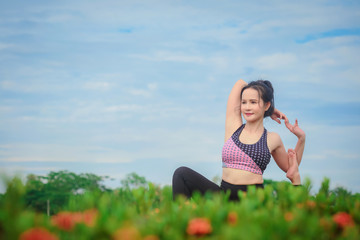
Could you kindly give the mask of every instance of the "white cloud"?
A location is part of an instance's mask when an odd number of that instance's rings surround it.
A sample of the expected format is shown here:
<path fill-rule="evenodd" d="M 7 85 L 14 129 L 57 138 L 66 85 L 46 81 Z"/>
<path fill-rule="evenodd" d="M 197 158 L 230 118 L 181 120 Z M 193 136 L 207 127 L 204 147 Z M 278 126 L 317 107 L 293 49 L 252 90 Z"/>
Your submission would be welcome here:
<path fill-rule="evenodd" d="M 2 105 L 2 107 L 0 104 L 0 113 L 3 114 L 7 113 L 13 110 L 14 108 L 10 106 L 6 106 Z"/>
<path fill-rule="evenodd" d="M 6 150 L 0 160 L 0 162 L 6 163 L 27 162 L 94 162 L 125 163 L 133 161 L 132 154 L 118 149 L 114 150 L 96 146 L 73 145 L 55 144 L 33 144 L 30 143 L 26 144 L 10 144 L 6 145 Z"/>
<path fill-rule="evenodd" d="M 129 93 L 135 96 L 138 96 L 147 97 L 151 96 L 150 90 L 149 92 L 147 89 L 137 89 L 133 88 L 135 89 L 129 89 Z"/>
<path fill-rule="evenodd" d="M 285 69 L 290 66 L 294 66 L 297 62 L 297 58 L 295 54 L 291 53 L 277 53 L 269 55 L 266 56 L 262 56 L 257 59 L 255 63 L 260 69 L 268 70 L 279 69 Z"/>
<path fill-rule="evenodd" d="M 0 42 L 0 51 L 6 49 L 10 48 L 16 45 L 13 44 L 5 43 Z"/>
<path fill-rule="evenodd" d="M 156 83 L 151 83 L 147 84 L 148 89 L 152 91 L 157 90 L 158 86 L 158 84 Z"/>
<path fill-rule="evenodd" d="M 149 97 L 153 96 L 154 92 L 157 90 L 158 86 L 158 84 L 156 83 L 148 83 L 146 86 L 146 88 L 129 88 L 128 91 L 131 95 L 145 97 Z"/>
<path fill-rule="evenodd" d="M 27 173 L 38 172 L 45 172 L 56 171 L 61 170 L 56 167 L 32 167 L 26 166 L 26 167 L 19 165 L 9 165 L 5 167 L 4 167 L 0 173 L 0 175 L 2 174 L 11 175 L 15 175 Z"/>
<path fill-rule="evenodd" d="M 161 51 L 150 55 L 136 54 L 132 54 L 131 57 L 136 58 L 143 59 L 141 60 L 156 61 L 162 61 L 166 62 L 167 61 L 172 62 L 176 62 L 193 63 L 200 64 L 204 62 L 204 61 L 203 57 L 199 56 L 190 55 L 182 53 L 169 52 L 165 51 Z"/>
<path fill-rule="evenodd" d="M 94 90 L 98 90 L 105 91 L 110 89 L 111 88 L 111 84 L 109 82 L 103 81 L 98 81 L 96 82 L 87 82 L 84 84 L 84 88 L 87 89 Z"/>
<path fill-rule="evenodd" d="M 135 104 L 123 104 L 121 105 L 117 105 L 106 107 L 105 110 L 107 112 L 138 112 L 144 110 L 144 106 Z"/>

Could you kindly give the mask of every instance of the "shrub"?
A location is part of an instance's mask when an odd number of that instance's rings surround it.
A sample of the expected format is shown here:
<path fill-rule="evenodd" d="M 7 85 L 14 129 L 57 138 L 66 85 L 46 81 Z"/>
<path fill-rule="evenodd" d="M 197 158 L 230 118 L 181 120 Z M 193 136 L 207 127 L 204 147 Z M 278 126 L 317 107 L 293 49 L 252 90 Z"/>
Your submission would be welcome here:
<path fill-rule="evenodd" d="M 264 189 L 249 188 L 247 194 L 239 193 L 240 202 L 230 202 L 227 195 L 222 193 L 201 195 L 196 194 L 189 200 L 180 197 L 173 202 L 171 188 L 167 186 L 161 187 L 151 183 L 137 188 L 124 188 L 113 191 L 87 191 L 81 194 L 71 194 L 68 204 L 57 213 L 48 218 L 45 213 L 39 213 L 27 208 L 23 201 L 27 188 L 17 179 L 7 182 L 8 186 L 6 193 L 0 198 L 0 239 L 29 239 L 25 236 L 48 236 L 54 239 L 181 239 L 195 239 L 199 237 L 207 239 L 360 239 L 360 195 L 351 193 L 342 189 L 335 191 L 329 190 L 329 179 L 325 179 L 318 193 L 312 195 L 309 190 L 310 182 L 302 187 L 294 187 L 286 183 L 277 183 L 275 187 L 271 184 L 267 184 Z"/>

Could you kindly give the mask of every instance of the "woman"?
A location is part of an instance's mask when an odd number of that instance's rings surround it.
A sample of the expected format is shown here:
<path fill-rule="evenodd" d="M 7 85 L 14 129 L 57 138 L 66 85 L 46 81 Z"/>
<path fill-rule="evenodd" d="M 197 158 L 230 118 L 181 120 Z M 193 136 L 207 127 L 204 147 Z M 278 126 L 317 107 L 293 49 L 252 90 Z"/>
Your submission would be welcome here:
<path fill-rule="evenodd" d="M 216 192 L 230 190 L 230 200 L 238 200 L 238 191 L 246 191 L 248 186 L 252 185 L 263 188 L 263 179 L 262 175 L 272 156 L 277 164 L 286 174 L 291 181 L 293 185 L 301 185 L 300 175 L 298 169 L 303 154 L 305 143 L 305 133 L 298 125 L 297 119 L 294 125 L 290 124 L 286 116 L 274 107 L 274 97 L 272 84 L 268 81 L 260 80 L 252 82 L 248 84 L 242 80 L 238 80 L 235 84 L 229 96 L 227 106 L 225 128 L 225 143 L 222 152 L 222 156 L 223 168 L 221 185 L 219 186 L 193 170 L 186 167 L 180 167 L 174 172 L 173 179 L 173 195 L 174 199 L 179 195 L 184 195 L 189 199 L 196 190 L 203 194 L 208 191 Z M 298 137 L 298 141 L 294 149 L 289 149 L 287 153 L 279 135 L 273 132 L 267 132 L 263 124 L 263 119 L 269 116 L 281 125 L 281 119 L 285 120 L 285 125 L 292 133 Z M 247 122 L 243 125 L 243 118 Z"/>

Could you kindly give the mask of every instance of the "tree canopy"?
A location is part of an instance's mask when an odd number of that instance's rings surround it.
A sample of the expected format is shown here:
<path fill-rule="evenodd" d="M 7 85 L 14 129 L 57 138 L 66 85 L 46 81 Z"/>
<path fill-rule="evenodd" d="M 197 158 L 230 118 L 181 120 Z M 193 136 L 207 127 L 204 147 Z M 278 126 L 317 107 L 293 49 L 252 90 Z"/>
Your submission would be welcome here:
<path fill-rule="evenodd" d="M 64 171 L 60 171 L 58 172 L 51 172 L 46 176 L 38 176 L 31 174 L 27 176 L 26 186 L 25 203 L 26 205 L 31 207 L 38 211 L 46 212 L 48 207 L 48 200 L 50 204 L 50 213 L 55 213 L 63 206 L 66 204 L 70 196 L 85 191 L 109 191 L 101 182 L 108 177 L 98 176 L 94 174 L 86 173 L 76 174 L 72 172 Z"/>
<path fill-rule="evenodd" d="M 133 173 L 128 174 L 125 179 L 121 180 L 121 183 L 122 187 L 129 189 L 134 188 L 143 187 L 147 187 L 148 183 L 148 182 L 145 178 L 145 177 L 140 176 L 137 174 L 133 172 Z"/>

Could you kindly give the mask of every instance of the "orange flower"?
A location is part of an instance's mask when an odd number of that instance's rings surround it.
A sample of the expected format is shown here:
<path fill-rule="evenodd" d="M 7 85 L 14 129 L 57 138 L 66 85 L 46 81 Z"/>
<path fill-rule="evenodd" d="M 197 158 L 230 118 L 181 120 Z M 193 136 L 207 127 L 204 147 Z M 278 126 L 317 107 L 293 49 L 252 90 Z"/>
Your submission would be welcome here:
<path fill-rule="evenodd" d="M 208 234 L 212 232 L 212 227 L 210 221 L 206 218 L 197 218 L 190 220 L 187 227 L 187 233 L 190 235 L 195 235 L 199 236 Z"/>
<path fill-rule="evenodd" d="M 293 213 L 289 212 L 286 212 L 284 215 L 285 220 L 288 222 L 292 221 L 294 218 Z"/>
<path fill-rule="evenodd" d="M 116 240 L 140 240 L 141 238 L 141 236 L 139 232 L 134 226 L 128 225 L 129 226 L 125 226 L 117 230 L 113 235 L 113 239 Z"/>
<path fill-rule="evenodd" d="M 155 215 L 159 213 L 160 213 L 160 212 L 159 208 L 157 208 L 153 209 L 150 213 L 151 215 Z"/>
<path fill-rule="evenodd" d="M 303 209 L 302 208 L 304 207 L 304 203 L 298 203 L 296 204 L 297 208 Z"/>
<path fill-rule="evenodd" d="M 185 205 L 190 206 L 191 204 L 192 209 L 196 209 L 197 207 L 198 206 L 194 203 L 191 203 L 188 199 L 185 203 Z"/>
<path fill-rule="evenodd" d="M 47 229 L 39 227 L 40 228 L 33 228 L 26 231 L 21 234 L 19 238 L 21 240 L 58 240 L 59 238 L 55 235 L 49 232 Z"/>
<path fill-rule="evenodd" d="M 238 216 L 236 212 L 230 212 L 228 213 L 227 222 L 230 223 L 228 224 L 233 226 L 236 225 L 238 218 Z"/>
<path fill-rule="evenodd" d="M 308 200 L 307 202 L 306 200 L 306 204 L 309 209 L 314 209 L 316 206 L 316 202 L 312 200 Z"/>
<path fill-rule="evenodd" d="M 90 227 L 94 226 L 96 222 L 96 220 L 98 213 L 96 209 L 92 209 L 82 212 L 66 212 L 68 211 L 61 212 L 56 215 L 54 215 L 51 219 L 52 224 L 63 230 L 69 231 L 73 229 L 76 224 L 81 223 L 82 223 Z"/>
<path fill-rule="evenodd" d="M 339 212 L 334 215 L 333 216 L 333 220 L 336 224 L 342 228 L 344 228 L 348 226 L 354 226 L 354 222 L 351 215 L 345 212 Z"/>

